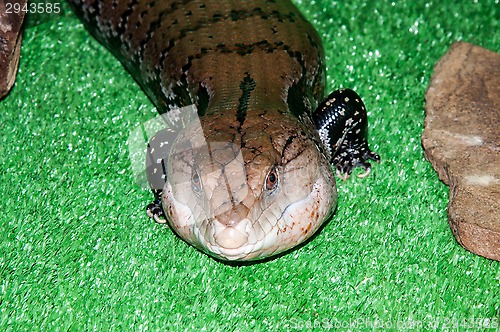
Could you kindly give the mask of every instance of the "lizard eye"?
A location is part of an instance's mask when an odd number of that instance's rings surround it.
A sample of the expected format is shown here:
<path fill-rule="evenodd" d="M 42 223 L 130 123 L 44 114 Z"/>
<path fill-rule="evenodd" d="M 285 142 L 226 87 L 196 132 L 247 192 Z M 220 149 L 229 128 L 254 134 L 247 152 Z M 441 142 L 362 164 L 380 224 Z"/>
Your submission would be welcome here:
<path fill-rule="evenodd" d="M 200 177 L 197 171 L 193 171 L 192 178 L 192 188 L 195 193 L 200 193 L 202 188 L 201 178 Z"/>
<path fill-rule="evenodd" d="M 265 186 L 266 190 L 270 191 L 274 191 L 277 188 L 279 181 L 278 171 L 276 166 L 274 166 L 269 172 L 266 178 L 265 182 Z"/>

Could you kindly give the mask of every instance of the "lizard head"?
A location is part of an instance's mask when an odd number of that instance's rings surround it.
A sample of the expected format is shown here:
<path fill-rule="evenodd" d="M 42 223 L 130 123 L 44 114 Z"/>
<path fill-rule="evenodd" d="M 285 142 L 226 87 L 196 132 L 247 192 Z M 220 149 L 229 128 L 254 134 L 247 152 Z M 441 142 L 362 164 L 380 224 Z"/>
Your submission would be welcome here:
<path fill-rule="evenodd" d="M 162 206 L 170 226 L 182 239 L 203 251 L 222 260 L 257 260 L 272 256 L 291 249 L 311 237 L 335 208 L 337 200 L 334 177 L 327 158 L 324 154 L 313 126 L 304 123 L 293 116 L 280 116 L 280 122 L 270 121 L 267 117 L 273 116 L 269 111 L 264 117 L 258 115 L 245 121 L 245 126 L 240 126 L 237 120 L 229 126 L 222 115 L 205 116 L 185 126 L 172 145 L 166 166 L 166 180 L 162 192 Z"/>

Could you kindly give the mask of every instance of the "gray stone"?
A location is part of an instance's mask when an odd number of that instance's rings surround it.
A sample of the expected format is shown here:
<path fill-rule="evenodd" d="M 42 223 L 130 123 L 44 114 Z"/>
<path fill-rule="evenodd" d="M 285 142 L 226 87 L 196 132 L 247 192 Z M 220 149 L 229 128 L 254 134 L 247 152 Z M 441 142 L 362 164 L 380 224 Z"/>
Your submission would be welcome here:
<path fill-rule="evenodd" d="M 450 201 L 448 207 L 448 219 L 452 232 L 459 243 L 472 252 L 491 259 L 500 260 L 500 54 L 485 49 L 468 43 L 461 42 L 452 44 L 450 49 L 440 60 L 435 67 L 429 88 L 426 94 L 426 112 L 425 127 L 422 138 L 426 158 L 430 161 L 442 181 L 450 187 Z"/>

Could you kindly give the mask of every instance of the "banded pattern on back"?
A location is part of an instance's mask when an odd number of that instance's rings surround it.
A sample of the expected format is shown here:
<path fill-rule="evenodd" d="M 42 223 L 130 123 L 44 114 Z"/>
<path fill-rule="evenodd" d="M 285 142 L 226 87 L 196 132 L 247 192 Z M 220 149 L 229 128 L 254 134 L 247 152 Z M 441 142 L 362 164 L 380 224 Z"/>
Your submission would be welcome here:
<path fill-rule="evenodd" d="M 195 103 L 203 115 L 206 111 L 213 112 L 224 109 L 239 109 L 240 85 L 249 77 L 255 82 L 255 90 L 245 101 L 251 110 L 252 103 L 258 109 L 263 103 L 275 107 L 284 102 L 293 102 L 293 111 L 296 115 L 312 109 L 323 96 L 324 75 L 322 46 L 316 31 L 290 1 L 254 0 L 247 1 L 191 0 L 166 1 L 150 0 L 129 0 L 125 1 L 107 0 L 69 0 L 84 20 L 88 29 L 115 54 L 134 75 L 160 112 Z M 288 93 L 290 89 L 293 93 L 290 100 Z"/>

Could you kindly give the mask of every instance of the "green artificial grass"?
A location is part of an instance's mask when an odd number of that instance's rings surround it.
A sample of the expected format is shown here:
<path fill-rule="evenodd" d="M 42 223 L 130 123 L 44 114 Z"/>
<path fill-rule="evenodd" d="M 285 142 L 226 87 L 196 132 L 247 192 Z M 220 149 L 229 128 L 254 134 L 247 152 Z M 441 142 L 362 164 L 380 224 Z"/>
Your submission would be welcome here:
<path fill-rule="evenodd" d="M 334 327 L 371 329 L 375 327 L 441 329 L 498 327 L 500 315 L 500 264 L 469 253 L 456 243 L 447 224 L 448 190 L 424 158 L 420 141 L 424 118 L 424 96 L 435 64 L 454 41 L 462 40 L 500 52 L 499 1 L 304 1 L 297 1 L 300 8 L 318 29 L 324 41 L 328 67 L 328 90 L 344 87 L 356 88 L 369 110 L 370 145 L 383 159 L 368 178 L 339 181 L 339 205 L 336 214 L 316 238 L 298 250 L 266 263 L 235 267 L 222 264 L 181 242 L 170 230 L 147 219 L 144 208 L 153 196 L 135 183 L 126 142 L 130 132 L 156 114 L 153 106 L 119 62 L 89 35 L 67 6 L 64 15 L 26 29 L 16 87 L 0 104 L 0 191 L 0 331 L 42 330 L 99 331 L 136 330 L 304 330 Z"/>

